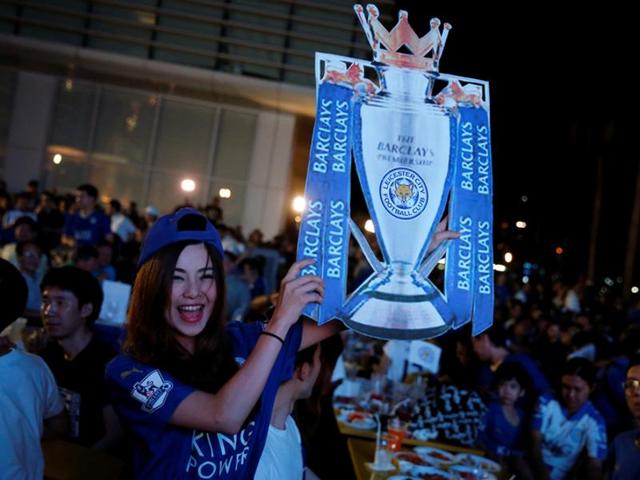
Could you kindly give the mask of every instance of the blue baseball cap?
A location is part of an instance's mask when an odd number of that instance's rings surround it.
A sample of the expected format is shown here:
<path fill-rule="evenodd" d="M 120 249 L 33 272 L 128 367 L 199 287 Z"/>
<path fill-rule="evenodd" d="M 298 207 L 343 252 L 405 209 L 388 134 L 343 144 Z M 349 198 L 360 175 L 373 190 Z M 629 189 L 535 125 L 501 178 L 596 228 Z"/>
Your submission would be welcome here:
<path fill-rule="evenodd" d="M 146 237 L 142 246 L 138 262 L 138 269 L 156 253 L 163 248 L 174 243 L 185 241 L 201 242 L 212 245 L 223 257 L 224 253 L 219 234 L 209 220 L 200 212 L 193 208 L 181 208 L 175 213 L 162 216 L 153 224 Z"/>

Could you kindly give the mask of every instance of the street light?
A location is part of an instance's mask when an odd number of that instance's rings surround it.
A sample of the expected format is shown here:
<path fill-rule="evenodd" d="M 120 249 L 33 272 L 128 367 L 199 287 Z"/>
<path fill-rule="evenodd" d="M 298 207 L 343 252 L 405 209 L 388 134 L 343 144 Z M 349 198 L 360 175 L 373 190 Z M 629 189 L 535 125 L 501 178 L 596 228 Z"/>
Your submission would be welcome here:
<path fill-rule="evenodd" d="M 306 201 L 304 197 L 302 196 L 297 196 L 293 199 L 292 204 L 293 211 L 299 214 L 303 213 L 305 209 L 306 205 Z"/>
<path fill-rule="evenodd" d="M 518 229 L 525 229 L 527 227 L 527 223 L 524 221 L 516 221 L 516 223 L 515 224 Z"/>
<path fill-rule="evenodd" d="M 228 188 L 220 188 L 219 191 L 219 196 L 220 198 L 224 198 L 226 199 L 231 198 L 231 190 Z"/>
<path fill-rule="evenodd" d="M 59 165 L 62 161 L 62 155 L 58 153 L 53 156 L 53 163 L 57 165 Z"/>
<path fill-rule="evenodd" d="M 513 256 L 511 252 L 506 252 L 504 255 L 504 259 L 506 263 L 511 263 L 513 259 Z"/>
<path fill-rule="evenodd" d="M 375 233 L 375 228 L 372 220 L 371 219 L 367 219 L 365 222 L 364 226 L 364 230 L 371 233 Z"/>
<path fill-rule="evenodd" d="M 187 178 L 186 178 L 181 181 L 180 186 L 183 191 L 188 193 L 193 192 L 196 188 L 196 184 L 194 180 Z"/>

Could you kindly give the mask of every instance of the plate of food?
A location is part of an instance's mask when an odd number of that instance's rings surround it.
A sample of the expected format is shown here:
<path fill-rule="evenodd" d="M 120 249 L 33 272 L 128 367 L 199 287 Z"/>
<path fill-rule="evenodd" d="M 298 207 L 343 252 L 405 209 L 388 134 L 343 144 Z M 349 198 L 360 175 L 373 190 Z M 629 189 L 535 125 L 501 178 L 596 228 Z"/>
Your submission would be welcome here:
<path fill-rule="evenodd" d="M 344 409 L 355 410 L 358 405 L 358 399 L 355 397 L 341 396 L 339 395 L 334 397 L 333 404 L 334 408 L 340 409 Z"/>
<path fill-rule="evenodd" d="M 428 465 L 428 463 L 419 455 L 415 452 L 411 451 L 398 451 L 393 456 L 397 461 L 401 461 L 408 462 L 415 465 Z"/>
<path fill-rule="evenodd" d="M 377 425 L 375 418 L 370 414 L 365 412 L 357 411 L 343 411 L 339 416 L 339 420 L 344 424 L 350 427 L 355 429 L 366 430 L 374 429 Z"/>
<path fill-rule="evenodd" d="M 461 453 L 456 456 L 455 463 L 462 465 L 470 466 L 474 467 L 478 467 L 487 472 L 495 474 L 499 474 L 501 470 L 500 464 L 496 462 L 481 456 L 468 453 Z"/>
<path fill-rule="evenodd" d="M 421 480 L 451 480 L 451 475 L 447 472 L 443 470 L 430 466 L 420 466 L 416 465 L 408 472 L 410 476 L 417 478 Z"/>
<path fill-rule="evenodd" d="M 449 465 L 455 463 L 456 459 L 456 456 L 447 451 L 441 449 L 430 447 L 423 446 L 419 447 L 415 447 L 414 451 L 430 465 L 438 467 Z"/>
<path fill-rule="evenodd" d="M 454 479 L 458 480 L 495 480 L 498 478 L 491 473 L 487 472 L 479 467 L 475 466 L 461 465 L 455 465 L 450 467 L 448 471 Z"/>

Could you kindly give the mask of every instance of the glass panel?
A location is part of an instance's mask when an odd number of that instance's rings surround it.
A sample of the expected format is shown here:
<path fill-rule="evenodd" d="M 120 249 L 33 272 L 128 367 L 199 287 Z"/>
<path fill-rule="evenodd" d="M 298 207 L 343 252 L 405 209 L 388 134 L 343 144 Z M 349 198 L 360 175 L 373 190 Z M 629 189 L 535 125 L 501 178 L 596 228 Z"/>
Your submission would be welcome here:
<path fill-rule="evenodd" d="M 143 200 L 144 170 L 142 166 L 136 167 L 114 163 L 102 162 L 93 162 L 89 168 L 88 182 L 93 184 L 99 189 L 101 198 L 106 204 L 107 196 L 109 200 L 114 198 L 119 200 L 125 205 L 132 201 L 138 202 L 139 205 Z"/>
<path fill-rule="evenodd" d="M 188 177 L 195 181 L 196 185 L 195 191 L 191 193 L 186 193 L 181 190 L 180 185 L 181 181 L 184 177 L 173 174 L 161 172 L 154 172 L 151 176 L 149 194 L 147 204 L 152 205 L 159 209 L 161 213 L 168 213 L 174 211 L 176 207 L 181 206 L 188 202 L 196 206 L 204 204 L 204 195 L 203 188 L 205 184 L 202 177 L 197 176 Z"/>
<path fill-rule="evenodd" d="M 45 184 L 47 189 L 53 189 L 62 192 L 72 191 L 79 185 L 86 183 L 86 168 L 87 164 L 86 160 L 72 158 L 65 156 L 60 164 L 53 164 L 51 155 L 47 158 L 45 167 L 46 175 L 46 179 Z"/>
<path fill-rule="evenodd" d="M 233 180 L 246 180 L 250 167 L 254 144 L 257 119 L 257 114 L 240 112 L 224 109 L 221 116 L 213 173 L 214 177 Z"/>
<path fill-rule="evenodd" d="M 72 147 L 83 150 L 87 148 L 89 139 L 96 86 L 82 83 L 67 79 L 60 82 L 57 101 L 53 117 L 51 144 Z"/>
<path fill-rule="evenodd" d="M 158 99 L 154 94 L 146 96 L 141 94 L 104 89 L 101 96 L 96 131 L 96 137 L 93 158 L 123 163 L 145 163 Z"/>
<path fill-rule="evenodd" d="M 24 24 L 20 29 L 20 34 L 45 40 L 49 40 L 76 45 L 82 45 L 82 34 L 69 32 L 66 30 L 71 29 L 79 31 L 83 30 L 85 20 L 82 16 L 70 15 L 66 12 L 86 13 L 87 10 L 86 3 L 82 1 L 66 0 L 36 0 L 29 2 L 32 6 L 23 8 L 22 18 L 26 20 L 31 20 L 38 23 L 37 25 Z M 64 13 L 59 13 L 56 9 L 64 9 Z M 53 7 L 53 11 L 46 8 Z M 39 3 L 43 8 L 37 7 Z"/>
<path fill-rule="evenodd" d="M 182 1 L 163 1 L 162 6 L 162 12 L 158 20 L 159 25 L 175 31 L 198 34 L 204 37 L 193 38 L 173 33 L 157 32 L 157 43 L 168 45 L 173 45 L 186 48 L 196 49 L 209 53 L 218 52 L 219 44 L 213 37 L 219 37 L 221 33 L 221 24 L 204 22 L 199 20 L 209 19 L 213 20 L 222 19 L 222 11 L 220 7 L 186 3 Z M 189 54 L 159 47 L 153 54 L 155 59 L 212 68 L 216 60 L 210 56 Z M 187 17 L 174 16 L 176 12 L 196 16 L 191 18 Z"/>
<path fill-rule="evenodd" d="M 13 70 L 0 69 L 0 169 L 4 163 L 12 115 L 13 104 L 13 100 L 15 89 L 16 74 Z"/>
<path fill-rule="evenodd" d="M 92 10 L 95 14 L 120 20 L 125 20 L 128 24 L 98 20 L 92 20 L 91 28 L 97 31 L 150 43 L 151 37 L 151 28 L 156 24 L 156 14 L 148 10 L 136 10 L 133 4 L 146 5 L 155 5 L 154 0 L 139 0 L 135 2 L 130 1 L 127 7 L 123 7 L 95 4 Z M 120 40 L 92 36 L 89 41 L 89 46 L 94 48 L 114 51 L 140 57 L 148 57 L 148 46 L 140 44 L 134 41 L 129 42 L 124 38 Z"/>
<path fill-rule="evenodd" d="M 220 195 L 220 189 L 223 188 L 230 190 L 231 195 L 230 198 L 220 198 L 220 205 L 223 211 L 223 223 L 233 227 L 241 224 L 245 200 L 245 194 L 247 187 L 245 183 L 241 182 L 226 181 L 219 179 L 212 179 L 210 186 L 210 197 L 213 198 Z M 246 234 L 249 232 L 243 232 Z"/>
<path fill-rule="evenodd" d="M 192 104 L 175 100 L 165 100 L 162 105 L 156 152 L 155 166 L 175 170 L 176 174 L 183 175 L 206 175 L 212 134 L 215 118 L 215 108 Z"/>

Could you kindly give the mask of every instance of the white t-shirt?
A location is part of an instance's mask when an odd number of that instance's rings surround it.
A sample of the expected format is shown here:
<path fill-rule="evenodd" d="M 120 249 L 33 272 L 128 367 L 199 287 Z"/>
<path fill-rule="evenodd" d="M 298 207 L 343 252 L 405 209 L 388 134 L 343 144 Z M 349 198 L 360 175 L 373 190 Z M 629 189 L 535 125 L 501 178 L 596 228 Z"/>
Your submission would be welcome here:
<path fill-rule="evenodd" d="M 132 221 L 128 217 L 121 213 L 114 213 L 111 217 L 110 221 L 110 225 L 112 233 L 118 235 L 123 242 L 127 242 L 135 233 L 136 229 Z"/>
<path fill-rule="evenodd" d="M 0 357 L 0 480 L 19 479 L 42 479 L 44 472 L 44 462 L 40 444 L 43 428 L 43 419 L 52 417 L 62 412 L 63 404 L 52 373 L 40 357 L 15 349 Z"/>
<path fill-rule="evenodd" d="M 565 408 L 550 395 L 544 394 L 539 399 L 532 423 L 533 429 L 539 431 L 542 435 L 542 451 L 543 461 L 549 472 L 551 480 L 562 480 L 573 466 L 584 449 L 590 458 L 605 460 L 607 453 L 607 440 L 606 427 L 604 421 L 599 413 L 589 400 L 570 418 Z"/>
<path fill-rule="evenodd" d="M 302 455 L 300 434 L 294 419 L 288 415 L 285 425 L 285 430 L 278 429 L 270 425 L 264 449 L 255 474 L 254 480 L 269 480 L 276 479 L 299 480 L 303 479 L 304 469 Z"/>

